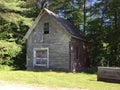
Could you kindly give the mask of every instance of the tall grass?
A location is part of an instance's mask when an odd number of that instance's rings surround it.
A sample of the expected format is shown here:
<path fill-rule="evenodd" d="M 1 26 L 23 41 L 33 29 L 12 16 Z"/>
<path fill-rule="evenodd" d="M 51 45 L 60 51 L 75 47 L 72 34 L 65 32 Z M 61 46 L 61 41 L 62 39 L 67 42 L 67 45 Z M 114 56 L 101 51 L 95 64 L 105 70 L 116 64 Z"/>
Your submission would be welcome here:
<path fill-rule="evenodd" d="M 0 65 L 0 71 L 8 71 L 12 70 L 12 67 L 5 65 Z"/>

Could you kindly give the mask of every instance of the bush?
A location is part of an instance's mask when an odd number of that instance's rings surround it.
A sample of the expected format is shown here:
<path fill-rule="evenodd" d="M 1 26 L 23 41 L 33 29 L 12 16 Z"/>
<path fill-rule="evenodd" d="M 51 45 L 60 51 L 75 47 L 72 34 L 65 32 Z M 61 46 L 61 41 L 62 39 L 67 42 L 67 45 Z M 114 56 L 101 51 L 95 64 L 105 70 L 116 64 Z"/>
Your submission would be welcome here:
<path fill-rule="evenodd" d="M 21 51 L 21 46 L 16 44 L 15 42 L 9 42 L 4 40 L 0 40 L 0 64 L 5 65 L 10 65 L 8 66 L 13 65 L 14 61 L 13 58 L 15 58 Z"/>
<path fill-rule="evenodd" d="M 93 74 L 97 73 L 97 67 L 93 67 L 89 68 L 87 68 L 87 69 L 83 71 L 86 73 Z"/>
<path fill-rule="evenodd" d="M 22 69 L 22 70 L 26 69 L 25 64 L 26 66 L 26 47 L 24 46 L 26 46 L 24 42 L 22 45 L 21 43 L 21 52 L 19 52 L 19 53 L 14 59 L 14 63 L 13 64 L 15 65 L 13 65 L 15 69 Z"/>

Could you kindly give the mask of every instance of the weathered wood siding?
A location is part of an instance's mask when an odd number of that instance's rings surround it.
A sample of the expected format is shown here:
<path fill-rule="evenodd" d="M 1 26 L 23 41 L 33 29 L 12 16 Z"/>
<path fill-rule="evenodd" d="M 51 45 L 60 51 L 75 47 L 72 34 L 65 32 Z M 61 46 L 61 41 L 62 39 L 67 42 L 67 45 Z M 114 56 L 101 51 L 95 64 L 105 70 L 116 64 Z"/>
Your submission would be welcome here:
<path fill-rule="evenodd" d="M 71 67 L 73 71 L 79 70 L 78 71 L 82 70 L 87 67 L 89 66 L 89 62 L 87 52 L 87 48 L 85 44 L 86 44 L 85 41 L 80 40 L 76 38 L 72 37 L 71 40 L 70 44 L 73 50 L 71 50 Z M 78 47 L 79 51 L 79 59 L 76 59 L 76 47 Z"/>
<path fill-rule="evenodd" d="M 69 70 L 69 49 L 70 35 L 68 35 L 63 29 L 62 31 L 62 27 L 52 19 L 51 18 L 47 13 L 43 15 L 40 20 L 38 25 L 36 26 L 34 30 L 29 37 L 27 41 L 27 69 L 34 69 L 33 64 L 33 49 L 36 48 L 49 48 L 49 68 L 62 69 Z M 43 28 L 44 30 L 44 23 L 47 23 L 45 22 L 49 22 L 49 34 L 42 34 L 44 33 Z"/>
<path fill-rule="evenodd" d="M 98 73 L 97 77 L 98 81 L 104 81 L 111 82 L 115 82 L 120 83 L 120 68 L 110 67 L 98 67 Z"/>

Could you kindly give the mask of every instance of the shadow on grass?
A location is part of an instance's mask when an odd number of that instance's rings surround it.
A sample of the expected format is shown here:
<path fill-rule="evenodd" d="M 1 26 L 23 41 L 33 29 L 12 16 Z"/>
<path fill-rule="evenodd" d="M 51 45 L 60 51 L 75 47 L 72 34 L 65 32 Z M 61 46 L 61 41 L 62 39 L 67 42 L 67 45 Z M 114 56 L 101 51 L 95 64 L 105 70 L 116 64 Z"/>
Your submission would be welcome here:
<path fill-rule="evenodd" d="M 33 72 L 50 72 L 63 73 L 72 73 L 69 71 L 61 70 L 51 69 L 47 69 L 45 70 L 33 70 Z M 31 69 L 30 71 L 32 71 Z"/>
<path fill-rule="evenodd" d="M 64 70 L 58 69 L 40 69 L 34 70 L 30 70 L 22 69 L 24 70 L 18 69 L 12 69 L 12 71 L 25 71 L 38 72 L 50 72 L 63 73 L 77 73 L 75 74 L 80 73 L 93 74 L 97 74 L 97 68 L 95 67 L 91 67 L 93 68 L 88 68 L 80 71 L 74 72 Z"/>
<path fill-rule="evenodd" d="M 97 74 L 97 68 L 95 67 L 91 67 L 93 68 L 88 68 L 80 71 L 74 72 L 64 70 L 58 69 L 50 69 L 36 70 L 27 70 L 27 71 L 40 72 L 50 72 L 63 73 L 77 73 L 75 74 L 79 73 L 77 74 L 81 73 L 92 74 Z"/>
<path fill-rule="evenodd" d="M 78 73 L 82 73 L 81 72 L 83 73 L 90 74 L 97 74 L 97 67 L 90 67 L 92 68 L 88 68 L 81 71 L 78 71 Z"/>

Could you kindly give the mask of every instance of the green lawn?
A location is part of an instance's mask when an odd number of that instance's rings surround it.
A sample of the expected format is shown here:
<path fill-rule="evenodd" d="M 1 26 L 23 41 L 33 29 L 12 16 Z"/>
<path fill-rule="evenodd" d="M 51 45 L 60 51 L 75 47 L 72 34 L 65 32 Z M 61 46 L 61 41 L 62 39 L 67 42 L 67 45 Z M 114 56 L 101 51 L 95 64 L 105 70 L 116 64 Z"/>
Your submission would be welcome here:
<path fill-rule="evenodd" d="M 67 87 L 78 88 L 82 88 L 90 90 L 120 90 L 120 84 L 108 83 L 103 82 L 99 82 L 98 83 L 96 74 L 92 74 L 80 73 L 73 73 L 57 72 L 51 72 L 47 71 L 45 72 L 41 72 L 25 71 L 0 71 L 0 80 L 5 81 L 17 83 L 24 84 L 29 84 L 39 86 L 57 87 Z"/>

